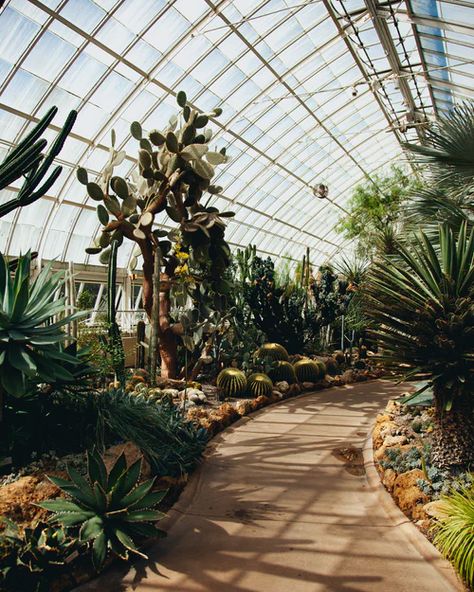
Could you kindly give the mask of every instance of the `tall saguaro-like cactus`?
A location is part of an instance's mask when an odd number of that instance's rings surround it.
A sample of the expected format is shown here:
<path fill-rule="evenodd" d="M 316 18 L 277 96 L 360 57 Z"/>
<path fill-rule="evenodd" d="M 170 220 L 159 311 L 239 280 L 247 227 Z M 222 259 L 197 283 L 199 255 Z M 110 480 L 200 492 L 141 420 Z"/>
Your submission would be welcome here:
<path fill-rule="evenodd" d="M 116 320 L 116 280 L 117 260 L 118 242 L 114 240 L 111 244 L 111 253 L 108 270 L 107 301 L 107 315 L 109 339 L 109 343 L 111 350 L 112 362 L 116 376 L 120 383 L 124 386 L 125 380 L 125 358 L 122 340 L 120 330 Z"/>
<path fill-rule="evenodd" d="M 182 324 L 171 322 L 171 290 L 180 282 L 188 286 L 192 283 L 204 294 L 226 294 L 224 272 L 230 263 L 230 249 L 224 238 L 225 224 L 223 219 L 232 216 L 231 212 L 220 213 L 216 208 L 201 204 L 204 193 L 219 194 L 223 189 L 210 183 L 216 166 L 227 162 L 226 150 L 212 151 L 209 146 L 213 132 L 206 128 L 210 117 L 218 117 L 222 111 L 218 108 L 207 114 L 200 114 L 188 104 L 185 93 L 181 91 L 176 95 L 180 110 L 177 116 L 172 117 L 164 130 L 152 130 L 146 138 L 138 121 L 131 124 L 131 134 L 139 143 L 137 168 L 129 179 L 114 175 L 114 168 L 124 162 L 125 152 L 114 149 L 115 134 L 112 134 L 112 147 L 109 161 L 99 179 L 90 182 L 86 169 L 78 169 L 78 180 L 85 185 L 90 198 L 98 202 L 97 213 L 103 227 L 100 237 L 86 250 L 90 254 L 100 254 L 100 261 L 106 265 L 111 255 L 110 245 L 114 240 L 120 243 L 126 238 L 136 243 L 131 268 L 136 267 L 138 255 L 143 257 L 143 305 L 151 320 L 154 292 L 159 291 L 159 316 L 158 335 L 162 377 L 175 377 L 177 370 L 177 344 L 183 332 Z M 154 227 L 155 216 L 164 211 L 177 226 L 171 233 Z M 154 282 L 155 259 L 160 249 L 160 282 Z M 191 277 L 191 266 L 205 270 L 200 277 Z"/>
<path fill-rule="evenodd" d="M 17 146 L 10 151 L 0 166 L 0 189 L 7 187 L 23 176 L 24 181 L 16 197 L 0 206 L 0 218 L 16 209 L 33 203 L 47 193 L 62 172 L 62 166 L 58 165 L 54 168 L 49 176 L 45 178 L 54 160 L 61 151 L 77 117 L 77 111 L 71 111 L 63 127 L 46 155 L 42 153 L 47 146 L 47 140 L 40 138 L 59 110 L 54 105 L 34 127 L 29 134 L 22 139 Z"/>

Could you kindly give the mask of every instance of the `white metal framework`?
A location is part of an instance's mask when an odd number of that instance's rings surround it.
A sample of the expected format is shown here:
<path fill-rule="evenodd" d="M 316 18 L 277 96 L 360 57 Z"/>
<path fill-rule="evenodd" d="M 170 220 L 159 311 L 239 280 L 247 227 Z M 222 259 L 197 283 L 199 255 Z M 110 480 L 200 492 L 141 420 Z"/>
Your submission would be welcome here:
<path fill-rule="evenodd" d="M 237 218 L 229 224 L 227 236 L 233 246 L 255 243 L 262 253 L 299 259 L 309 245 L 314 263 L 320 263 L 348 246 L 333 228 L 346 207 L 353 186 L 402 155 L 401 141 L 423 141 L 423 121 L 450 109 L 457 101 L 473 97 L 474 63 L 474 0 L 9 0 L 0 10 L 0 154 L 4 154 L 51 105 L 57 105 L 61 113 L 49 130 L 52 137 L 71 108 L 79 111 L 77 123 L 61 154 L 62 175 L 45 198 L 0 220 L 0 251 L 15 255 L 32 247 L 42 258 L 96 265 L 98 260 L 83 251 L 99 228 L 94 205 L 74 176 L 78 164 L 97 175 L 106 162 L 111 128 L 128 154 L 118 173 L 127 175 L 135 165 L 136 143 L 129 135 L 130 121 L 139 120 L 145 129 L 164 126 L 175 109 L 174 95 L 182 88 L 195 107 L 206 112 L 219 105 L 225 112 L 213 125 L 217 144 L 227 146 L 232 159 L 215 180 L 225 190 L 211 201 L 219 208 L 234 209 Z M 311 190 L 319 182 L 329 186 L 329 197 L 320 201 Z M 125 242 L 120 251 L 119 265 L 126 268 L 133 246 Z M 17 187 L 0 192 L 0 200 L 8 200 Z M 164 214 L 158 222 L 166 227 L 169 222 Z"/>

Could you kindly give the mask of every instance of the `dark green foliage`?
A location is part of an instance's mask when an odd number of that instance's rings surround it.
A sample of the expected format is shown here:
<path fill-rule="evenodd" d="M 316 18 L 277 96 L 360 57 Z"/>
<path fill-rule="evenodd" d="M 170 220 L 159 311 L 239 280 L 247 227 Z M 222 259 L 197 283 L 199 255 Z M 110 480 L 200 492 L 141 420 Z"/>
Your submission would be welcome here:
<path fill-rule="evenodd" d="M 349 303 L 354 293 L 349 288 L 348 282 L 339 278 L 330 265 L 320 267 L 317 279 L 311 286 L 315 303 L 315 314 L 319 323 L 322 327 L 332 324 L 341 314 L 346 314 Z"/>
<path fill-rule="evenodd" d="M 112 362 L 117 379 L 123 387 L 125 383 L 125 357 L 120 329 L 116 321 L 116 284 L 117 256 L 119 244 L 115 239 L 111 244 L 111 253 L 108 270 L 107 295 L 107 316 L 109 345 L 112 352 Z"/>
<path fill-rule="evenodd" d="M 76 111 L 71 111 L 64 125 L 53 144 L 48 154 L 44 155 L 43 152 L 47 145 L 47 141 L 40 138 L 58 111 L 57 107 L 52 106 L 46 114 L 6 157 L 0 165 L 0 190 L 11 185 L 20 178 L 24 178 L 22 185 L 16 197 L 9 201 L 0 205 L 0 218 L 16 209 L 31 204 L 47 193 L 62 172 L 62 166 L 56 166 L 49 176 L 45 179 L 54 160 L 63 148 L 64 143 L 72 128 L 77 116 Z"/>
<path fill-rule="evenodd" d="M 383 348 L 385 363 L 399 370 L 408 378 L 419 373 L 427 375 L 429 379 L 424 388 L 434 385 L 441 405 L 448 411 L 458 398 L 470 397 L 473 404 L 474 372 L 473 344 L 474 328 L 474 305 L 472 299 L 474 288 L 474 231 L 467 235 L 464 225 L 457 240 L 452 230 L 445 226 L 439 229 L 440 252 L 436 252 L 424 234 L 420 233 L 411 246 L 400 247 L 399 253 L 401 260 L 387 260 L 373 265 L 367 290 L 367 313 L 380 327 L 374 334 Z"/>
<path fill-rule="evenodd" d="M 472 297 L 474 290 L 474 231 L 467 232 L 466 223 L 456 233 L 445 224 L 438 229 L 439 250 L 435 249 L 425 234 L 420 233 L 410 245 L 399 247 L 397 258 L 375 263 L 366 287 L 367 314 L 379 328 L 373 332 L 383 349 L 383 361 L 401 373 L 405 379 L 427 379 L 420 392 L 432 386 L 437 420 L 434 435 L 435 456 L 439 467 L 465 468 L 474 462 L 474 421 L 473 417 L 474 399 L 474 306 Z"/>
<path fill-rule="evenodd" d="M 420 188 L 420 183 L 399 167 L 394 166 L 387 174 L 371 175 L 372 180 L 368 180 L 355 187 L 353 194 L 348 205 L 349 215 L 339 221 L 337 229 L 348 240 L 357 239 L 357 252 L 364 257 L 376 255 L 380 243 L 380 235 L 389 231 L 394 232 L 402 217 L 403 205 L 414 191 Z"/>
<path fill-rule="evenodd" d="M 272 393 L 273 389 L 273 385 L 272 381 L 266 374 L 260 373 L 254 373 L 247 378 L 249 392 L 255 397 L 262 396 L 269 397 Z"/>
<path fill-rule="evenodd" d="M 219 373 L 216 384 L 223 392 L 225 396 L 232 397 L 237 397 L 243 395 L 247 388 L 247 380 L 244 373 L 242 371 L 235 368 L 226 368 Z"/>
<path fill-rule="evenodd" d="M 277 361 L 269 371 L 269 376 L 274 383 L 281 381 L 285 381 L 289 384 L 294 384 L 297 380 L 295 372 L 293 366 L 290 362 L 282 361 Z"/>
<path fill-rule="evenodd" d="M 301 353 L 307 344 L 316 338 L 319 327 L 313 314 L 305 305 L 307 301 L 307 293 L 305 289 L 294 285 L 289 289 L 277 286 L 275 280 L 275 267 L 271 258 L 263 259 L 256 255 L 254 250 L 250 255 L 248 250 L 238 252 L 237 257 L 240 269 L 242 296 L 244 301 L 250 309 L 256 326 L 266 335 L 268 341 L 282 344 L 290 354 Z"/>
<path fill-rule="evenodd" d="M 33 379 L 47 383 L 59 380 L 72 381 L 74 377 L 69 368 L 80 363 L 76 358 L 60 348 L 67 336 L 62 328 L 86 313 L 62 316 L 61 320 L 54 321 L 54 317 L 64 312 L 65 298 L 54 298 L 64 282 L 62 273 L 51 274 L 51 264 L 46 265 L 35 280 L 30 280 L 31 253 L 19 258 L 14 278 L 11 277 L 6 260 L 0 254 L 0 381 L 4 391 L 14 396 L 22 396 L 28 391 L 28 382 Z"/>
<path fill-rule="evenodd" d="M 33 528 L 28 527 L 21 533 L 16 524 L 8 520 L 4 520 L 3 528 L 0 532 L 0 589 L 10 592 L 50 592 L 53 581 L 67 573 L 70 568 L 68 564 L 74 557 L 79 546 L 76 539 L 67 535 L 63 528 L 50 525 L 40 522 Z"/>
<path fill-rule="evenodd" d="M 198 462 L 207 443 L 208 437 L 206 430 L 195 427 L 193 423 L 186 420 L 181 412 L 173 404 L 165 402 L 161 403 L 149 402 L 145 399 L 138 398 L 134 395 L 125 393 L 122 389 L 108 391 L 100 395 L 97 400 L 100 422 L 105 427 L 105 441 L 118 437 L 125 441 L 132 441 L 139 447 L 150 463 L 154 472 L 164 476 L 178 476 L 191 472 Z"/>
<path fill-rule="evenodd" d="M 102 569 L 110 550 L 125 561 L 131 553 L 146 558 L 137 546 L 136 538 L 162 536 L 163 532 L 154 527 L 154 523 L 162 518 L 163 514 L 155 509 L 167 491 L 153 492 L 154 478 L 139 485 L 142 459 L 138 460 L 127 468 L 125 453 L 121 455 L 108 474 L 102 458 L 97 452 L 89 452 L 87 478 L 80 475 L 75 469 L 68 467 L 69 480 L 56 477 L 49 477 L 50 481 L 60 488 L 69 498 L 44 501 L 38 505 L 53 513 L 49 521 L 59 523 L 67 529 L 79 529 L 79 541 L 90 546 L 94 567 L 98 572 Z"/>

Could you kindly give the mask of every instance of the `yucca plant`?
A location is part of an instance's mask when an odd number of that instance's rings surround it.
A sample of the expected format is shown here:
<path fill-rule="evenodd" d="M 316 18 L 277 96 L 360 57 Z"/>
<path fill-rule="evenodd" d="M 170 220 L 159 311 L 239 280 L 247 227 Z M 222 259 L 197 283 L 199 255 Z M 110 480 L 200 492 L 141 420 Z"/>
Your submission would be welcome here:
<path fill-rule="evenodd" d="M 125 561 L 131 553 L 147 558 L 139 549 L 136 542 L 136 537 L 155 537 L 165 535 L 153 524 L 165 516 L 155 508 L 165 495 L 166 491 L 153 492 L 154 478 L 139 484 L 142 461 L 141 457 L 128 468 L 124 453 L 121 454 L 108 474 L 101 455 L 94 451 L 88 453 L 87 479 L 69 466 L 67 470 L 70 480 L 49 476 L 49 480 L 63 491 L 71 499 L 61 499 L 47 500 L 37 505 L 53 513 L 49 521 L 58 523 L 67 528 L 79 528 L 79 541 L 91 545 L 93 565 L 99 571 L 103 568 L 109 549 Z"/>
<path fill-rule="evenodd" d="M 366 286 L 367 314 L 379 329 L 371 331 L 383 350 L 383 358 L 386 364 L 398 370 L 404 379 L 427 379 L 423 389 L 433 387 L 436 423 L 433 447 L 433 460 L 438 466 L 448 468 L 462 468 L 474 463 L 474 308 L 472 297 L 474 292 L 474 231 L 468 232 L 464 223 L 457 233 L 446 225 L 440 226 L 438 239 L 439 249 L 435 250 L 425 234 L 419 233 L 411 244 L 399 246 L 396 258 L 388 258 L 374 263 Z"/>
<path fill-rule="evenodd" d="M 405 144 L 406 148 L 416 155 L 414 159 L 422 164 L 427 165 L 432 178 L 438 187 L 443 187 L 453 194 L 473 187 L 474 181 L 474 102 L 466 103 L 454 107 L 448 115 L 439 118 L 435 125 L 426 131 L 426 141 L 423 145 Z"/>
<path fill-rule="evenodd" d="M 452 563 L 470 590 L 474 589 L 474 486 L 462 488 L 458 491 L 454 491 L 441 499 L 438 518 L 434 527 L 435 534 L 434 543 L 440 550 Z"/>
<path fill-rule="evenodd" d="M 83 312 L 63 316 L 66 299 L 54 297 L 65 281 L 62 273 L 51 273 L 51 264 L 47 264 L 35 280 L 30 280 L 31 254 L 27 254 L 19 258 L 14 278 L 11 274 L 8 263 L 0 253 L 0 382 L 3 390 L 14 397 L 22 396 L 27 390 L 29 380 L 40 381 L 48 383 L 59 380 L 72 381 L 75 376 L 64 366 L 80 364 L 78 359 L 60 348 L 67 336 L 62 327 L 87 314 Z"/>

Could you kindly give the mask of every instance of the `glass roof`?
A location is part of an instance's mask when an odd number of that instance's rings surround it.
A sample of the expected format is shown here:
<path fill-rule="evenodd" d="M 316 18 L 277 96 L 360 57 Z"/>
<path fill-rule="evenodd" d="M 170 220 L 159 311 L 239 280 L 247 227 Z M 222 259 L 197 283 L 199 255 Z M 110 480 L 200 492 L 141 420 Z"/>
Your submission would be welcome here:
<path fill-rule="evenodd" d="M 175 93 L 183 88 L 194 106 L 204 112 L 221 105 L 225 113 L 212 124 L 219 145 L 227 145 L 231 160 L 214 180 L 225 189 L 210 203 L 237 212 L 226 234 L 232 247 L 255 243 L 262 253 L 299 259 L 309 245 L 314 263 L 321 263 L 349 245 L 333 229 L 347 204 L 353 186 L 402 156 L 401 141 L 422 141 L 425 122 L 473 94 L 474 63 L 473 0 L 399 0 L 395 1 L 355 0 L 9 0 L 0 8 L 0 147 L 1 157 L 52 104 L 61 110 L 47 134 L 52 139 L 71 108 L 79 111 L 77 122 L 59 157 L 64 172 L 45 198 L 0 220 L 0 250 L 13 255 L 32 247 L 44 258 L 97 264 L 98 259 L 83 252 L 99 229 L 94 205 L 74 176 L 77 165 L 84 166 L 94 178 L 106 163 L 112 128 L 127 156 L 117 172 L 128 175 L 135 165 L 136 143 L 129 135 L 130 122 L 139 119 L 145 130 L 163 126 L 175 109 Z M 329 186 L 329 199 L 315 198 L 312 188 L 321 182 Z M 134 245 L 125 243 L 120 250 L 120 265 L 126 267 Z M 0 200 L 8 200 L 18 187 L 3 190 Z M 158 222 L 166 227 L 172 225 L 164 213 Z"/>

